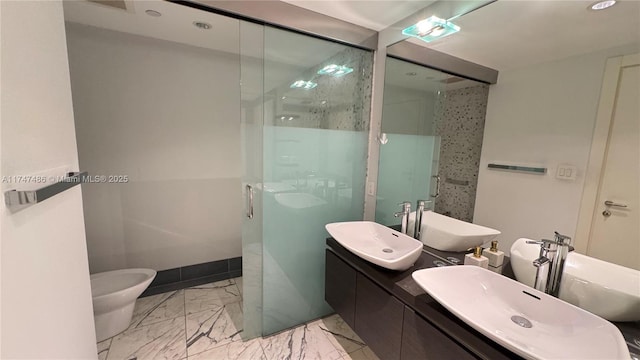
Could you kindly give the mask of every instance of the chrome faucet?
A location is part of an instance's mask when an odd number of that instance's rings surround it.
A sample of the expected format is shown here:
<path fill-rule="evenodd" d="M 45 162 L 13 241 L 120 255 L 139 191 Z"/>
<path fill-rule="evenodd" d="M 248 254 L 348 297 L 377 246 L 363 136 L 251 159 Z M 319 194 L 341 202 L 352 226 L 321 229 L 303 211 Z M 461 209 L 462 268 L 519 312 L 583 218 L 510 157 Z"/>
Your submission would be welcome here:
<path fill-rule="evenodd" d="M 537 268 L 534 286 L 537 289 L 558 298 L 565 260 L 569 252 L 571 238 L 565 235 L 555 232 L 554 240 L 526 241 L 530 244 L 537 244 L 541 245 L 539 256 L 532 264 Z M 544 270 L 547 270 L 545 275 Z"/>
<path fill-rule="evenodd" d="M 407 234 L 409 220 L 409 216 L 411 212 L 411 203 L 407 201 L 406 201 L 399 204 L 397 205 L 402 206 L 402 211 L 394 213 L 394 217 L 401 217 L 401 232 L 405 234 Z"/>
<path fill-rule="evenodd" d="M 416 215 L 415 219 L 414 232 L 414 238 L 418 240 L 420 240 L 421 231 L 422 223 L 422 219 L 425 208 L 426 203 L 432 202 L 428 200 L 417 200 Z"/>

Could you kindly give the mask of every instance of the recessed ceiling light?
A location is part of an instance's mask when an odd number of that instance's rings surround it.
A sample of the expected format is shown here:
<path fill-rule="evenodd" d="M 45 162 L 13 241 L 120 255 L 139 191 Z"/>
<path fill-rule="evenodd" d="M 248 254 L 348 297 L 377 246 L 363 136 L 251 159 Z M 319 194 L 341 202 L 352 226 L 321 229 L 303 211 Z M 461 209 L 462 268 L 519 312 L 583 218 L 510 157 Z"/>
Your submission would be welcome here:
<path fill-rule="evenodd" d="M 150 16 L 157 17 L 159 17 L 163 14 L 155 10 L 149 9 L 145 11 L 146 14 Z"/>
<path fill-rule="evenodd" d="M 212 25 L 204 22 L 195 21 L 194 20 L 193 25 L 200 29 L 207 30 L 211 29 L 212 27 Z"/>
<path fill-rule="evenodd" d="M 618 2 L 615 0 L 607 0 L 603 1 L 599 1 L 590 5 L 590 9 L 593 10 L 603 10 L 608 8 L 616 4 Z"/>

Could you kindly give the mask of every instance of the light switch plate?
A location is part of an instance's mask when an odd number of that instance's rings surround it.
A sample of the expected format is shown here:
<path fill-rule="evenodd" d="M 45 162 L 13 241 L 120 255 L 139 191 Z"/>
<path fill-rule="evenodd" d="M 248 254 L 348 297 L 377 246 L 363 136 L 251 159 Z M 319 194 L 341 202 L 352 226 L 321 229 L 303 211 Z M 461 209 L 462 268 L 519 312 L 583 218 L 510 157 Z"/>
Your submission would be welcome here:
<path fill-rule="evenodd" d="M 572 165 L 560 164 L 562 165 L 558 165 L 558 166 L 556 174 L 556 178 L 563 180 L 574 180 L 576 179 L 577 171 L 577 167 Z"/>

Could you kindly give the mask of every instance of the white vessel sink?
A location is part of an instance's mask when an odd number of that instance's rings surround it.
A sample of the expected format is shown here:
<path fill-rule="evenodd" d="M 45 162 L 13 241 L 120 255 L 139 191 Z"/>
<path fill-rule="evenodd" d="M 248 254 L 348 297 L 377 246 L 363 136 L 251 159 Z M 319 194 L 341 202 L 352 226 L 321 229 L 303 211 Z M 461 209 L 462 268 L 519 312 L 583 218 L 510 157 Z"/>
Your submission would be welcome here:
<path fill-rule="evenodd" d="M 565 264 L 560 288 L 559 297 L 564 300 L 611 321 L 640 321 L 640 271 L 628 268 L 577 253 L 573 251 L 568 254 Z M 539 256 L 540 246 L 535 244 L 526 244 L 530 239 L 520 238 L 511 246 L 511 265 L 518 281 L 532 287 L 535 279 L 536 269 L 531 262 Z"/>
<path fill-rule="evenodd" d="M 572 305 L 496 273 L 476 266 L 452 266 L 420 270 L 413 273 L 413 278 L 425 291 L 446 308 L 472 327 L 504 347 L 527 359 L 629 359 L 630 355 L 624 339 L 619 330 L 610 322 Z"/>
<path fill-rule="evenodd" d="M 502 232 L 490 228 L 462 221 L 430 211 L 427 211 L 423 213 L 421 241 L 428 246 L 443 251 L 465 251 L 470 248 L 481 245 L 490 241 Z M 411 213 L 409 228 L 412 229 L 415 222 L 415 213 Z"/>
<path fill-rule="evenodd" d="M 326 229 L 336 241 L 353 253 L 362 258 L 376 265 L 392 270 L 405 270 L 411 267 L 420 256 L 423 247 L 422 243 L 404 234 L 374 222 L 362 221 L 348 222 L 331 223 L 326 225 Z"/>

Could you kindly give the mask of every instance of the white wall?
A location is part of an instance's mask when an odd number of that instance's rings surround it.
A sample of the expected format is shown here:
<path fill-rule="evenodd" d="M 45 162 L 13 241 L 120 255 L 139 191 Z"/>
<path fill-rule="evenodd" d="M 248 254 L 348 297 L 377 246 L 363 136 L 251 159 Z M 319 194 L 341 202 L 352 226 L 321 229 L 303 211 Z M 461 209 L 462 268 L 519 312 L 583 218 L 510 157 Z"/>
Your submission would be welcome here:
<path fill-rule="evenodd" d="M 72 87 L 81 167 L 92 175 L 127 175 L 130 181 L 125 184 L 84 184 L 84 200 L 90 268 L 92 273 L 127 267 L 145 267 L 160 270 L 241 256 L 241 196 L 239 56 L 171 42 L 68 23 L 67 30 Z"/>
<path fill-rule="evenodd" d="M 80 187 L 75 187 L 44 202 L 15 213 L 10 213 L 5 206 L 1 206 L 2 239 L 1 250 L 2 280 L 1 359 L 25 358 L 34 359 L 89 359 L 97 357 Z M 1 65 L 1 135 L 1 176 L 31 175 L 66 167 L 77 171 L 78 167 L 62 7 L 61 1 L 1 1 L 2 52 Z M 13 184 L 2 183 L 2 191 L 13 188 L 26 188 L 35 184 Z M 62 176 L 61 170 L 53 171 Z"/>
<path fill-rule="evenodd" d="M 499 238 L 501 250 L 508 250 L 513 242 L 521 237 L 536 239 L 552 237 L 554 230 L 574 237 L 584 184 L 584 175 L 588 159 L 605 62 L 610 57 L 637 52 L 638 46 L 629 45 L 551 62 L 500 72 L 498 82 L 490 88 L 474 218 L 474 222 L 501 230 Z M 486 165 L 491 162 L 544 166 L 548 168 L 547 175 L 534 175 L 522 173 L 488 170 Z M 577 166 L 577 179 L 573 181 L 555 179 L 558 164 L 568 164 Z"/>

